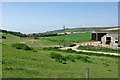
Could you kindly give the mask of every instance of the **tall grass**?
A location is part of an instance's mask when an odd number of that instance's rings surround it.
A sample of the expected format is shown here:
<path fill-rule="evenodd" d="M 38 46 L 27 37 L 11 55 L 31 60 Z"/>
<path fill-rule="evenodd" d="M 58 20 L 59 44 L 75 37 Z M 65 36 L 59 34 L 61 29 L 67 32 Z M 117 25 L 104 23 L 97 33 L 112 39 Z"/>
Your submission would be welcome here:
<path fill-rule="evenodd" d="M 57 48 L 51 47 L 47 48 L 43 48 L 43 50 L 50 50 L 62 52 L 71 53 L 76 54 L 80 54 L 92 56 L 96 56 L 103 57 L 101 56 L 109 57 L 118 58 L 120 56 L 106 54 L 100 54 L 96 53 L 84 52 L 80 51 L 78 52 L 71 49 L 64 50 L 60 50 L 60 49 L 56 47 Z"/>
<path fill-rule="evenodd" d="M 68 61 L 76 62 L 76 60 L 80 60 L 81 61 L 90 63 L 91 61 L 87 59 L 91 59 L 87 56 L 86 57 L 84 56 L 77 55 L 77 56 L 70 55 L 64 56 L 58 53 L 52 52 L 50 53 L 50 57 L 61 63 L 66 64 L 67 64 L 67 60 Z"/>

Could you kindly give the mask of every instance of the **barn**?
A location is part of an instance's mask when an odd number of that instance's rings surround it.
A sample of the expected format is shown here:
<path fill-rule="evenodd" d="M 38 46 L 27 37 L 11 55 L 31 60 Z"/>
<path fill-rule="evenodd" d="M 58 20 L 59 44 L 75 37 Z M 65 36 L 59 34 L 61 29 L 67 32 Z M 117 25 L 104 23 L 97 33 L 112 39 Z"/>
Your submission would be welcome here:
<path fill-rule="evenodd" d="M 99 30 L 92 32 L 92 34 L 91 40 L 93 40 L 100 41 L 102 45 L 103 44 L 106 44 L 112 46 L 116 46 L 120 47 L 120 34 L 119 36 L 120 31 L 118 30 Z"/>

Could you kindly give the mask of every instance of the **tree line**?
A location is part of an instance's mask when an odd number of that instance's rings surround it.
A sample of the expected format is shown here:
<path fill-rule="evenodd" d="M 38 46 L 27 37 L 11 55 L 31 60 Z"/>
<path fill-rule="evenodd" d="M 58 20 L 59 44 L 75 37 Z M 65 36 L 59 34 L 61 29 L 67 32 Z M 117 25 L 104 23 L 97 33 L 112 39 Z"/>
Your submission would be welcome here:
<path fill-rule="evenodd" d="M 9 31 L 0 29 L 0 32 L 8 34 L 7 33 L 17 36 L 22 37 L 45 37 L 54 36 L 58 36 L 57 33 L 39 33 L 27 34 L 23 34 L 20 32 Z"/>
<path fill-rule="evenodd" d="M 4 30 L 2 30 L 0 28 L 0 32 L 8 34 L 7 33 L 17 36 L 22 37 L 27 37 L 27 35 L 25 34 L 19 33 L 21 32 L 16 32 Z"/>

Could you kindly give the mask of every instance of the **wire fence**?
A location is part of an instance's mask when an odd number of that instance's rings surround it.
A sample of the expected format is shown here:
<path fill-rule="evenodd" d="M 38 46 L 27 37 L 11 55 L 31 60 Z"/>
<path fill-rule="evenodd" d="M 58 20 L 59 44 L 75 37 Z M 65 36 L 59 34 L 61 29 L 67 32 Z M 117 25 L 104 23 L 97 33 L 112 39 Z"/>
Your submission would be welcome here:
<path fill-rule="evenodd" d="M 81 72 L 85 73 L 86 71 L 87 70 L 83 70 L 71 71 L 35 71 L 37 70 L 31 71 L 15 71 L 5 70 L 1 71 L 4 72 L 21 72 L 34 73 L 77 73 Z M 94 73 L 98 74 L 96 73 L 107 74 L 116 74 L 117 76 L 118 72 L 101 72 L 89 70 L 89 73 Z"/>
<path fill-rule="evenodd" d="M 108 75 L 112 75 L 113 76 L 114 75 L 119 76 L 118 72 L 108 72 L 110 73 L 106 72 L 99 72 L 94 70 L 90 70 L 90 72 L 88 67 L 87 66 L 85 70 L 81 70 L 73 71 L 75 70 L 71 71 L 34 71 L 36 70 L 32 71 L 27 71 L 29 70 L 25 71 L 14 71 L 6 70 L 7 71 L 3 70 L 2 72 L 18 72 L 16 73 L 22 72 L 24 75 L 24 72 L 27 73 L 38 73 L 36 74 L 41 73 L 46 73 L 44 74 L 48 73 L 49 74 L 51 73 L 64 74 L 62 73 L 66 74 L 73 73 L 71 74 L 75 73 L 73 74 L 79 73 L 80 75 L 80 73 L 85 75 L 86 80 L 89 80 L 89 74 L 92 75 L 90 74 L 95 75 L 93 74 L 103 75 L 107 74 Z"/>

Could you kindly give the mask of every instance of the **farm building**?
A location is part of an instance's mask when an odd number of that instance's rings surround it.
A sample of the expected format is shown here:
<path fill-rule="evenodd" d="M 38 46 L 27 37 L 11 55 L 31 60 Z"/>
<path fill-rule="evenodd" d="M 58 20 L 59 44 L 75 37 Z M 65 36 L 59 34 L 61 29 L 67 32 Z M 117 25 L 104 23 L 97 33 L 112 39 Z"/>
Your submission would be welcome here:
<path fill-rule="evenodd" d="M 42 36 L 44 34 L 42 33 L 38 33 L 37 36 Z"/>
<path fill-rule="evenodd" d="M 92 32 L 92 40 L 101 41 L 101 44 L 107 44 L 111 46 L 119 46 L 120 48 L 120 34 L 119 36 L 120 31 L 116 30 L 100 30 Z"/>

